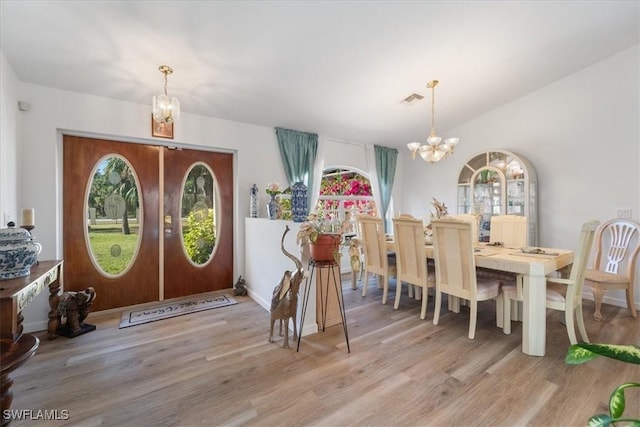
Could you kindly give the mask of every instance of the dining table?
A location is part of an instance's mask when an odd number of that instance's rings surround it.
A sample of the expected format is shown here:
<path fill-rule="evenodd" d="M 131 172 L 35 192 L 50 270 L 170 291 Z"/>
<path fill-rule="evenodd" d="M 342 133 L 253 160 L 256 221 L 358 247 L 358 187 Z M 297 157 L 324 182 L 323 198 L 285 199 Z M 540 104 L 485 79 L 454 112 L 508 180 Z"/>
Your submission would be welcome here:
<path fill-rule="evenodd" d="M 555 272 L 559 272 L 573 263 L 574 251 L 565 249 L 545 248 L 518 248 L 498 246 L 491 246 L 485 243 L 479 243 L 474 249 L 475 253 L 474 259 L 477 267 L 512 273 L 516 273 L 518 284 L 522 290 L 522 352 L 531 356 L 544 356 L 545 352 L 546 330 L 546 277 Z M 425 258 L 434 259 L 434 249 L 433 244 L 425 242 Z M 395 251 L 395 243 L 391 237 L 386 243 L 387 251 Z"/>

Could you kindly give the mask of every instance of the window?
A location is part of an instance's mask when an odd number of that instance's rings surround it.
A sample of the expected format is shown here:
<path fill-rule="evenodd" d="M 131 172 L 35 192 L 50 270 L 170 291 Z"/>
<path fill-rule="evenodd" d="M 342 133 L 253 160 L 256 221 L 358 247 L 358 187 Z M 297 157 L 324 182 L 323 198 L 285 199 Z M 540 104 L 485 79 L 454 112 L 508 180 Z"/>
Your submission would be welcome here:
<path fill-rule="evenodd" d="M 377 215 L 377 212 L 369 179 L 355 170 L 344 168 L 338 168 L 332 167 L 324 170 L 321 182 L 319 199 L 315 207 L 315 211 L 329 219 L 339 221 L 348 220 L 351 224 L 350 230 L 345 230 L 345 234 L 355 234 L 355 215 L 362 213 Z"/>

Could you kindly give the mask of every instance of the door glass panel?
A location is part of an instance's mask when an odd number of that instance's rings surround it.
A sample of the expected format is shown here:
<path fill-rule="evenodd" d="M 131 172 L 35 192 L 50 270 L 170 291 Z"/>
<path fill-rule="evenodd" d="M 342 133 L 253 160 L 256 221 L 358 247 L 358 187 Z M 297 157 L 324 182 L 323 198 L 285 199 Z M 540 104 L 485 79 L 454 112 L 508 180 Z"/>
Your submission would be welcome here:
<path fill-rule="evenodd" d="M 204 265 L 212 258 L 215 247 L 217 231 L 216 220 L 219 209 L 217 207 L 217 186 L 214 174 L 206 164 L 196 163 L 188 172 L 184 181 L 181 202 L 181 219 L 180 223 L 183 246 L 186 256 L 195 265 Z"/>
<path fill-rule="evenodd" d="M 102 158 L 96 165 L 93 171 L 92 178 L 87 187 L 86 206 L 87 210 L 85 231 L 86 240 L 92 260 L 98 271 L 107 276 L 118 276 L 124 274 L 133 263 L 140 243 L 142 210 L 138 191 L 139 187 L 135 172 L 127 160 L 117 155 L 109 155 Z"/>

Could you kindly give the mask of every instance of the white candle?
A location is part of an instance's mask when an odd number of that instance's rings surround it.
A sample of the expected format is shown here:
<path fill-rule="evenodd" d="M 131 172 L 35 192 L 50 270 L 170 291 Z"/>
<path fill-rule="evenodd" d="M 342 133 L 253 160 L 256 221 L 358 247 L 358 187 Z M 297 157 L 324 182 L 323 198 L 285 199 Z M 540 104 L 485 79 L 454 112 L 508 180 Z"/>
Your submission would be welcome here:
<path fill-rule="evenodd" d="M 34 218 L 34 209 L 32 208 L 27 208 L 22 210 L 22 221 L 21 225 L 31 226 L 35 225 Z"/>

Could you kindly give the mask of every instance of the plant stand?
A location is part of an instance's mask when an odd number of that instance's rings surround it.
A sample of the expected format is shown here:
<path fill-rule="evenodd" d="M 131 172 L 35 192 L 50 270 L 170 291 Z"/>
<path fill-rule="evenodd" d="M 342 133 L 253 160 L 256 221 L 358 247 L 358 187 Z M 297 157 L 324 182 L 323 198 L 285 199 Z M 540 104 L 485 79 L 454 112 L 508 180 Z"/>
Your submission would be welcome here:
<path fill-rule="evenodd" d="M 305 283 L 302 312 L 299 331 L 303 331 L 305 317 L 311 289 L 314 283 L 314 274 L 318 273 L 320 278 L 318 282 L 320 297 L 321 327 L 323 332 L 325 331 L 327 318 L 328 297 L 330 292 L 330 282 L 333 281 L 343 327 L 348 353 L 350 353 L 346 315 L 343 298 L 342 286 L 339 263 L 334 260 L 330 261 L 315 261 L 311 260 L 309 263 L 310 274 Z M 298 334 L 297 352 L 299 351 L 302 334 Z M 315 271 L 320 268 L 319 272 Z"/>

